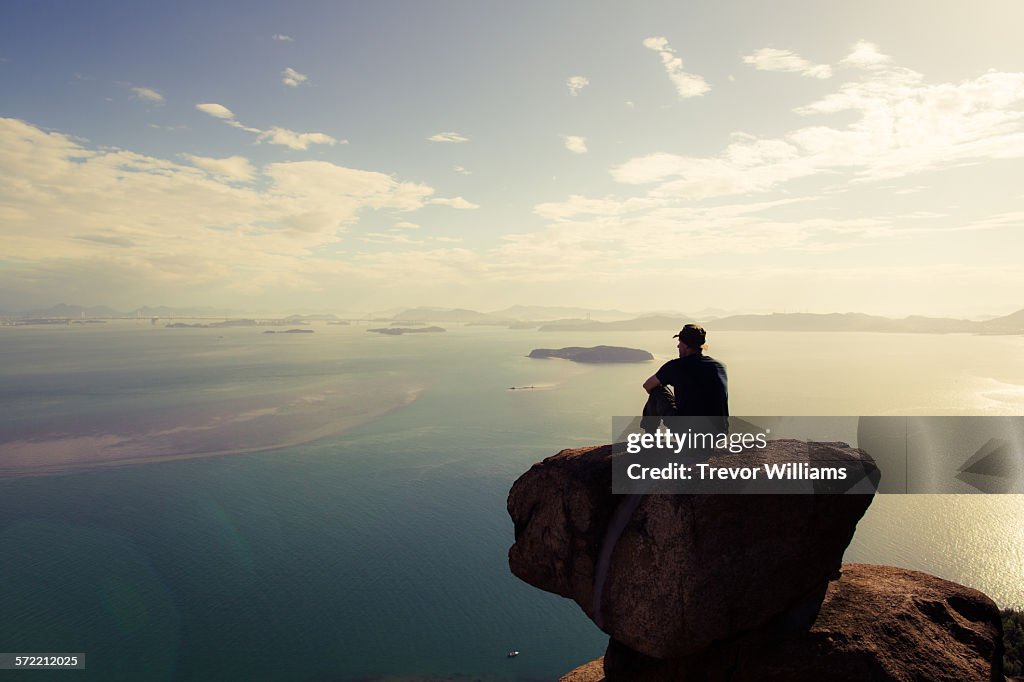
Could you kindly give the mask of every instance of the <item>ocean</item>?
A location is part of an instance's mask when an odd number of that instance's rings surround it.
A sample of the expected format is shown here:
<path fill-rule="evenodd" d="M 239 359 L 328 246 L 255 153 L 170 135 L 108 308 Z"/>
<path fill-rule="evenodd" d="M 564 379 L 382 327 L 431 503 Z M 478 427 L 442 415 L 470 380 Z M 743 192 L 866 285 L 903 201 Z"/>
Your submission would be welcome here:
<path fill-rule="evenodd" d="M 549 680 L 602 653 L 606 639 L 572 602 L 521 583 L 509 573 L 506 556 L 514 534 L 504 506 L 509 487 L 531 464 L 564 448 L 609 442 L 612 416 L 635 413 L 643 403 L 642 381 L 676 353 L 670 332 L 558 333 L 447 325 L 447 333 L 388 336 L 367 333 L 365 326 L 312 325 L 313 334 L 264 334 L 257 328 L 166 329 L 141 320 L 105 324 L 0 328 L 0 592 L 0 652 L 85 652 L 86 673 L 33 673 L 33 679 L 168 680 Z M 719 332 L 711 324 L 709 353 L 729 365 L 732 413 L 742 415 L 1021 415 L 1024 410 L 1024 337 L 845 333 Z M 845 559 L 912 567 L 982 589 L 1002 606 L 1024 607 L 1024 497 L 1013 495 L 879 495 L 861 522 Z M 645 348 L 657 357 L 647 365 L 587 365 L 525 357 L 532 348 L 601 344 Z"/>

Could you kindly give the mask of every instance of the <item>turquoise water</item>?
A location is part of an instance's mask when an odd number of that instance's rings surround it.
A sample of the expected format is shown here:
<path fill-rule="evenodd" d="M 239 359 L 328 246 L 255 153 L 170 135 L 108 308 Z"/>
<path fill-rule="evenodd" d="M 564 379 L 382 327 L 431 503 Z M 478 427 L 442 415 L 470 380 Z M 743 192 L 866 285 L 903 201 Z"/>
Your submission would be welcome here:
<path fill-rule="evenodd" d="M 567 447 L 608 441 L 611 415 L 635 412 L 652 366 L 589 366 L 524 358 L 531 348 L 604 343 L 646 348 L 664 361 L 675 349 L 665 334 L 619 333 L 600 337 L 458 326 L 438 335 L 379 337 L 360 328 L 317 326 L 313 335 L 262 335 L 254 329 L 165 330 L 134 322 L 100 327 L 0 328 L 0 466 L 50 454 L 60 462 L 49 475 L 0 479 L 0 651 L 86 652 L 87 673 L 33 673 L 33 679 L 170 680 L 336 680 L 416 678 L 549 680 L 602 653 L 605 639 L 573 603 L 522 584 L 508 572 L 506 554 L 513 537 L 504 502 L 511 483 L 534 462 Z M 714 334 L 712 353 L 729 363 L 736 414 L 1021 414 L 1024 374 L 1021 338 L 836 334 L 812 335 Z M 985 590 L 1002 604 L 1024 606 L 1021 498 L 976 496 L 890 496 L 877 499 L 862 523 L 846 558 L 920 568 Z M 95 467 L 80 457 L 140 456 L 139 443 L 151 438 L 158 448 L 182 447 L 193 459 Z M 230 451 L 232 442 L 263 451 L 204 458 L 204 452 Z M 971 357 L 951 363 L 966 337 L 975 347 Z"/>

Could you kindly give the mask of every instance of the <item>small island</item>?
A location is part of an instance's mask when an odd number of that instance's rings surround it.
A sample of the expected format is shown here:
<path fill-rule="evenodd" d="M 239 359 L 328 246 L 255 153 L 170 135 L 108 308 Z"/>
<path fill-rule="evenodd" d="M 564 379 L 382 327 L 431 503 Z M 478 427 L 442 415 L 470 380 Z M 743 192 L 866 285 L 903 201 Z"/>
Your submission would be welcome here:
<path fill-rule="evenodd" d="M 433 326 L 427 327 L 418 327 L 414 328 L 404 327 L 393 327 L 368 329 L 367 332 L 372 332 L 389 335 L 399 335 L 413 333 L 430 333 L 445 332 L 446 330 L 440 327 Z"/>
<path fill-rule="evenodd" d="M 646 350 L 601 345 L 589 348 L 581 347 L 568 347 L 560 349 L 535 349 L 531 351 L 528 357 L 533 358 L 560 358 L 583 363 L 624 363 L 645 362 L 653 360 L 653 355 Z"/>

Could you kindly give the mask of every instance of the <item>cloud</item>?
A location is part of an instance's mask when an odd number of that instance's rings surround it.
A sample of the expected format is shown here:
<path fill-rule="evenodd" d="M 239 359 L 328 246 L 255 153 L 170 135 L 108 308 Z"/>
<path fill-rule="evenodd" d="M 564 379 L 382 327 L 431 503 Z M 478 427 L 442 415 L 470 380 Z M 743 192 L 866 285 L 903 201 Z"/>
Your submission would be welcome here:
<path fill-rule="evenodd" d="M 306 150 L 310 145 L 323 144 L 330 146 L 337 144 L 348 144 L 347 140 L 338 140 L 324 133 L 300 133 L 280 127 L 274 127 L 266 131 L 261 132 L 258 137 L 259 141 L 271 144 L 286 146 L 295 150 Z"/>
<path fill-rule="evenodd" d="M 611 169 L 612 179 L 625 184 L 658 184 L 649 191 L 656 196 L 673 196 L 689 200 L 772 190 L 789 181 L 822 173 L 851 173 L 853 181 L 862 182 L 904 176 L 985 159 L 1024 157 L 1024 119 L 1017 108 L 1024 100 L 1024 73 L 989 72 L 964 82 L 929 84 L 918 72 L 895 66 L 873 46 L 861 43 L 854 50 L 855 58 L 843 62 L 866 65 L 861 73 L 828 94 L 794 110 L 801 117 L 825 117 L 840 113 L 853 114 L 853 121 L 843 126 L 829 126 L 827 120 L 793 129 L 780 137 L 772 138 L 736 133 L 720 153 L 701 157 L 660 152 L 633 158 Z"/>
<path fill-rule="evenodd" d="M 841 61 L 842 65 L 871 70 L 875 70 L 884 69 L 891 61 L 891 57 L 881 53 L 878 46 L 873 43 L 865 41 L 860 41 L 854 45 L 853 50 L 850 54 Z"/>
<path fill-rule="evenodd" d="M 223 158 L 206 157 L 188 154 L 182 156 L 194 165 L 224 179 L 240 181 L 244 182 L 253 179 L 255 171 L 249 160 L 241 156 L 234 156 Z"/>
<path fill-rule="evenodd" d="M 110 235 L 76 235 L 72 238 L 90 242 L 126 248 L 134 246 L 134 242 L 129 238 Z"/>
<path fill-rule="evenodd" d="M 550 202 L 539 204 L 534 207 L 534 213 L 543 218 L 554 221 L 563 221 L 587 215 L 604 217 L 615 216 L 647 210 L 665 204 L 663 200 L 644 198 L 633 198 L 622 200 L 610 197 L 601 199 L 589 198 L 579 195 L 570 195 L 568 200 L 557 202 Z"/>
<path fill-rule="evenodd" d="M 920 282 L 921 293 L 901 293 L 901 307 L 931 301 L 925 270 L 943 257 L 973 259 L 977 249 L 965 248 L 972 233 L 985 231 L 1009 253 L 1020 249 L 1017 229 L 1024 221 L 1024 213 L 1005 201 L 1000 212 L 979 202 L 975 207 L 941 205 L 942 195 L 910 200 L 901 191 L 930 188 L 911 180 L 894 185 L 889 178 L 907 179 L 926 172 L 969 165 L 974 176 L 1004 182 L 1008 173 L 993 161 L 1024 158 L 1024 73 L 987 72 L 958 82 L 929 82 L 923 75 L 891 63 L 877 48 L 858 46 L 838 74 L 848 78 L 792 111 L 790 128 L 777 137 L 735 133 L 709 155 L 689 155 L 658 152 L 630 158 L 610 169 L 625 196 L 589 196 L 573 193 L 566 199 L 535 204 L 534 214 L 548 222 L 544 229 L 505 235 L 502 246 L 484 260 L 493 277 L 516 266 L 535 282 L 574 282 L 571 271 L 626 288 L 637 271 L 657 270 L 662 253 L 679 253 L 681 277 L 696 283 L 721 271 L 723 283 L 759 269 L 765 253 L 782 266 L 751 278 L 769 283 L 773 291 L 757 293 L 761 300 L 859 301 L 864 307 L 862 288 L 847 297 L 837 283 L 840 279 L 864 286 L 875 280 L 858 280 L 854 264 L 872 251 L 909 264 L 893 278 Z M 990 269 L 981 278 L 989 284 L 1005 283 L 1013 256 L 1000 255 L 963 268 Z M 821 263 L 824 255 L 837 271 L 848 268 L 851 278 L 831 277 L 822 266 L 821 288 L 810 292 L 797 272 Z M 968 306 L 984 288 L 979 279 L 969 297 L 951 285 L 944 293 L 957 306 Z M 560 262 L 559 272 L 537 272 L 534 263 Z M 832 189 L 858 192 L 857 201 L 828 193 Z M 736 284 L 737 301 L 752 294 Z M 1010 279 L 1024 285 L 1020 271 Z"/>
<path fill-rule="evenodd" d="M 675 87 L 679 97 L 686 98 L 700 96 L 709 91 L 710 87 L 701 76 L 683 71 L 683 62 L 676 54 L 674 49 L 670 47 L 665 37 L 649 37 L 643 41 L 643 46 L 658 53 L 661 59 L 667 75 Z"/>
<path fill-rule="evenodd" d="M 0 273 L 0 279 L 14 291 L 42 292 L 59 299 L 63 286 L 103 300 L 115 290 L 130 291 L 132 298 L 150 292 L 178 292 L 178 296 L 208 296 L 211 291 L 247 296 L 290 290 L 316 291 L 320 269 L 327 267 L 317 250 L 334 243 L 364 212 L 380 210 L 409 212 L 422 208 L 434 192 L 429 186 L 399 180 L 384 173 L 349 168 L 322 161 L 279 162 L 262 167 L 263 183 L 241 185 L 234 181 L 255 173 L 245 159 L 190 156 L 186 163 L 108 147 L 91 146 L 66 134 L 45 131 L 22 120 L 0 118 L 0 222 L 3 226 L 5 258 L 18 265 Z"/>
<path fill-rule="evenodd" d="M 569 135 L 563 136 L 565 149 L 577 154 L 582 154 L 587 152 L 587 149 L 585 137 Z"/>
<path fill-rule="evenodd" d="M 452 198 L 436 198 L 430 199 L 427 203 L 438 205 L 442 205 L 457 209 L 461 209 L 466 210 L 479 208 L 479 205 L 470 202 L 459 196 Z"/>
<path fill-rule="evenodd" d="M 409 235 L 400 233 L 387 233 L 373 232 L 359 238 L 364 242 L 378 244 L 418 245 L 425 244 L 424 240 L 413 239 Z"/>
<path fill-rule="evenodd" d="M 427 138 L 429 141 L 453 143 L 461 143 L 466 142 L 470 139 L 456 132 L 439 132 Z"/>
<path fill-rule="evenodd" d="M 308 79 L 307 75 L 299 73 L 290 67 L 288 67 L 282 72 L 283 78 L 283 84 L 290 87 L 297 87 Z"/>
<path fill-rule="evenodd" d="M 233 127 L 252 133 L 262 133 L 261 129 L 246 126 L 241 123 L 235 118 L 235 114 L 229 108 L 217 103 L 202 103 L 196 105 L 196 109 L 213 117 L 221 120 Z"/>
<path fill-rule="evenodd" d="M 797 72 L 804 76 L 822 79 L 829 79 L 832 75 L 832 68 L 826 64 L 815 65 L 791 51 L 772 48 L 763 48 L 743 58 L 744 63 L 753 65 L 755 69 L 763 71 Z"/>
<path fill-rule="evenodd" d="M 395 223 L 393 227 L 399 229 L 409 229 L 413 230 L 420 229 L 420 225 L 418 224 L 406 221 Z"/>
<path fill-rule="evenodd" d="M 293 38 L 287 35 L 281 34 L 274 34 L 271 39 L 275 41 L 286 42 L 293 42 L 294 40 Z"/>
<path fill-rule="evenodd" d="M 229 125 L 248 132 L 257 134 L 257 141 L 272 144 L 285 146 L 297 150 L 306 150 L 310 145 L 321 144 L 332 146 L 336 144 L 348 144 L 347 140 L 338 140 L 327 134 L 318 132 L 310 133 L 301 133 L 277 126 L 264 130 L 243 125 L 235 118 L 235 114 L 225 106 L 215 103 L 205 103 L 196 105 L 197 109 L 209 115 L 222 120 Z"/>
<path fill-rule="evenodd" d="M 456 166 L 452 169 L 457 173 L 463 175 L 470 175 L 473 173 L 462 166 Z"/>
<path fill-rule="evenodd" d="M 572 96 L 578 96 L 579 92 L 590 83 L 589 79 L 583 76 L 578 75 L 572 76 L 567 79 L 566 84 Z"/>
<path fill-rule="evenodd" d="M 159 92 L 153 89 L 145 87 L 132 87 L 131 89 L 134 93 L 136 98 L 141 100 L 158 104 L 164 104 L 165 98 Z"/>
<path fill-rule="evenodd" d="M 213 103 L 202 103 L 196 105 L 196 109 L 214 117 L 226 120 L 233 120 L 235 117 L 234 113 L 229 109 L 221 104 Z"/>

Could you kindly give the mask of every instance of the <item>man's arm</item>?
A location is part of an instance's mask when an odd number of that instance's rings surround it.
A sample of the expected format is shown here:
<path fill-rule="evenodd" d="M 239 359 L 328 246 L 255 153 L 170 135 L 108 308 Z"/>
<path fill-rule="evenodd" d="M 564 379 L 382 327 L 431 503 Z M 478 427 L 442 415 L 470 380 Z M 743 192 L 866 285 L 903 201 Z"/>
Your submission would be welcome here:
<path fill-rule="evenodd" d="M 653 375 L 644 382 L 643 387 L 647 393 L 651 393 L 654 389 L 661 385 L 661 383 L 657 376 L 658 375 Z"/>

